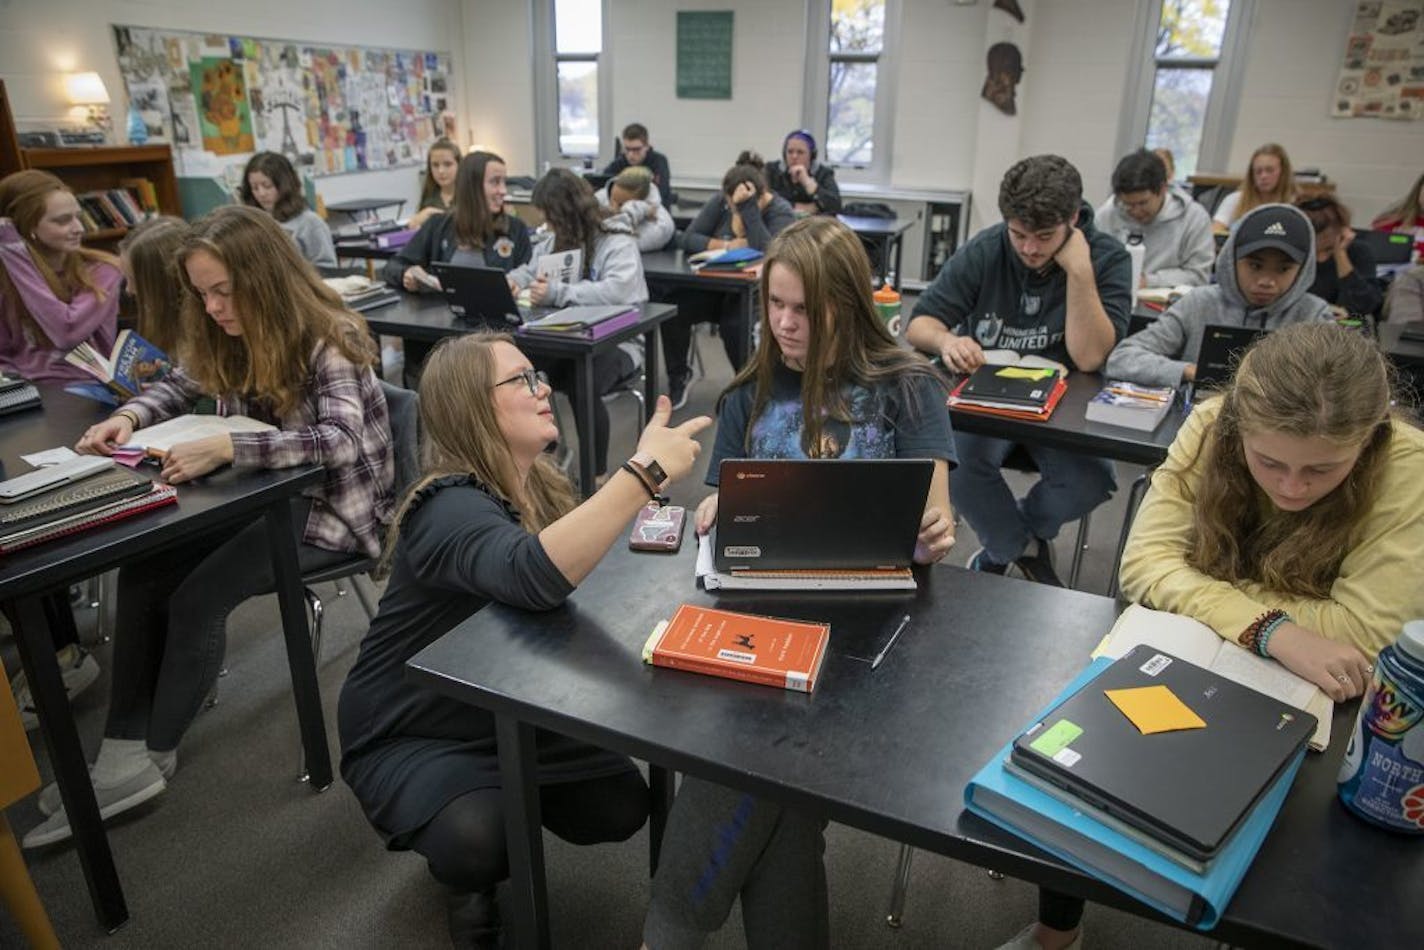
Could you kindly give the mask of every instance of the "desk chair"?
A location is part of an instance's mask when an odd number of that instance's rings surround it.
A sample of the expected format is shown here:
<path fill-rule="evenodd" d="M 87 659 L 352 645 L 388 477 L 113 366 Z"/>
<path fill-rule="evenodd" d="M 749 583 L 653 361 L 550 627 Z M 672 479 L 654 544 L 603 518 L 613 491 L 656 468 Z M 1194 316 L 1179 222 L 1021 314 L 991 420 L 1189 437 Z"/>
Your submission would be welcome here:
<path fill-rule="evenodd" d="M 0 898 L 31 947 L 41 950 L 57 950 L 61 946 L 35 887 L 3 809 L 34 792 L 40 785 L 39 775 L 20 718 L 19 712 L 9 688 L 0 689 L 0 759 L 6 766 L 0 773 Z M 2 662 L 0 664 L 0 683 L 8 683 Z"/>

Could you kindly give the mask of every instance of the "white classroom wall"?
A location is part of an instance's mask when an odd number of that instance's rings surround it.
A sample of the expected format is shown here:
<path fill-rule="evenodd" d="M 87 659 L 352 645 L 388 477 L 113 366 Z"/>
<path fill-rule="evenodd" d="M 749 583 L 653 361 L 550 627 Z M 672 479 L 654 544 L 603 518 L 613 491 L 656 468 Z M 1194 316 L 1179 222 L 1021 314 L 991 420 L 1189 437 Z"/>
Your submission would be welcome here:
<path fill-rule="evenodd" d="M 1054 150 L 1073 160 L 1083 174 L 1087 197 L 1095 203 L 1106 194 L 1133 39 L 1134 0 L 1021 0 L 1028 22 L 1021 27 L 986 0 L 964 6 L 947 0 L 904 0 L 900 55 L 886 65 L 897 77 L 891 187 L 921 189 L 973 189 L 972 228 L 996 221 L 996 183 L 1012 157 Z M 447 49 L 453 53 L 463 142 L 490 146 L 508 159 L 512 173 L 535 172 L 532 73 L 535 42 L 529 0 L 246 0 L 239 4 L 190 0 L 0 0 L 0 69 L 20 120 L 43 120 L 64 113 L 58 73 L 66 68 L 99 70 L 114 97 L 115 122 L 122 123 L 123 106 L 109 23 L 126 23 L 372 46 Z M 711 102 L 675 98 L 675 11 L 709 8 L 705 0 L 609 0 L 610 21 L 605 32 L 611 78 L 613 130 L 632 120 L 649 125 L 656 145 L 670 155 L 677 179 L 716 180 L 743 146 L 773 157 L 785 132 L 802 124 L 806 0 L 719 0 L 713 7 L 736 11 L 732 100 Z M 1403 193 L 1424 167 L 1424 123 L 1330 118 L 1329 105 L 1353 4 L 1350 0 L 1256 0 L 1240 105 L 1227 171 L 1241 172 L 1254 146 L 1272 140 L 1285 144 L 1297 166 L 1318 166 L 1337 182 L 1339 194 L 1364 222 Z M 986 47 L 1004 38 L 1021 44 L 1027 70 L 1018 95 L 1019 116 L 1005 117 L 979 99 Z M 415 195 L 416 172 L 408 169 L 318 178 L 318 188 L 328 201 L 368 195 Z"/>

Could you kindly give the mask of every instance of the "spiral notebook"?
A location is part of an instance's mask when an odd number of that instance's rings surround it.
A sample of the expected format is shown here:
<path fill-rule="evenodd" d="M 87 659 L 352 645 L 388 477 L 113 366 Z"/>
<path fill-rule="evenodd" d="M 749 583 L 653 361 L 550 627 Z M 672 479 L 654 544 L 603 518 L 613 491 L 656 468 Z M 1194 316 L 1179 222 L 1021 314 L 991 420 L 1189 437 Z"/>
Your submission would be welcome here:
<path fill-rule="evenodd" d="M 111 500 L 101 507 L 73 512 L 19 531 L 9 532 L 0 537 L 0 556 L 116 522 L 156 508 L 177 503 L 177 490 L 173 486 L 145 481 L 149 488 L 142 494 Z"/>
<path fill-rule="evenodd" d="M 153 482 L 143 476 L 122 468 L 113 468 L 72 483 L 64 484 L 26 499 L 0 507 L 0 546 L 10 537 L 31 527 L 47 525 L 59 519 L 105 507 L 118 500 L 145 495 Z"/>

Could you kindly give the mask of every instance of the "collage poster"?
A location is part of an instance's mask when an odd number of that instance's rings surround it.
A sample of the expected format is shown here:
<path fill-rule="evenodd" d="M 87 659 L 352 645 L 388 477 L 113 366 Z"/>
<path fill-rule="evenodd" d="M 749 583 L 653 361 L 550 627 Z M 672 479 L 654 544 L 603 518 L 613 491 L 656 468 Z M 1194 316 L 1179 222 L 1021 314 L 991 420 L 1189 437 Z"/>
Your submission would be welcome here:
<path fill-rule="evenodd" d="M 1357 5 L 1332 103 L 1331 114 L 1337 117 L 1372 117 L 1407 120 L 1424 118 L 1424 0 L 1365 0 Z"/>

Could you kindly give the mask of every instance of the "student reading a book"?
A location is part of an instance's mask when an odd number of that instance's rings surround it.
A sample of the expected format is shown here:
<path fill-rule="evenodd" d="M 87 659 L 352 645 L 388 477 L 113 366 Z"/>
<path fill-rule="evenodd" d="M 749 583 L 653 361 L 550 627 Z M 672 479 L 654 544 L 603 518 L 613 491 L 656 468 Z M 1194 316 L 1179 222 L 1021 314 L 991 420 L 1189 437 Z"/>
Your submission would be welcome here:
<path fill-rule="evenodd" d="M 754 357 L 721 394 L 714 451 L 707 470 L 707 484 L 717 487 L 720 461 L 725 458 L 931 458 L 935 464 L 914 558 L 921 565 L 942 560 L 955 542 L 949 498 L 949 471 L 956 461 L 942 380 L 927 361 L 899 347 L 873 308 L 871 266 L 857 235 L 831 216 L 814 216 L 795 223 L 772 242 L 762 276 L 761 338 Z M 644 931 L 645 945 L 652 950 L 701 946 L 707 935 L 721 927 L 739 896 L 750 946 L 823 947 L 827 944 L 827 896 L 822 862 L 824 822 L 818 817 L 689 776 L 683 780 L 669 818 Z M 716 522 L 717 493 L 698 505 L 695 526 L 703 534 Z"/>
<path fill-rule="evenodd" d="M 176 355 L 182 333 L 182 311 L 186 295 L 176 264 L 179 252 L 189 233 L 189 224 L 180 218 L 164 215 L 143 222 L 131 230 L 119 243 L 120 265 L 128 292 L 134 298 L 137 315 L 136 330 L 143 338 L 170 356 Z"/>
<path fill-rule="evenodd" d="M 916 304 L 905 336 L 914 347 L 940 358 L 951 373 L 971 373 L 986 363 L 984 350 L 998 348 L 1043 356 L 1085 372 L 1096 371 L 1127 328 L 1132 263 L 1120 242 L 1095 228 L 1093 209 L 1083 199 L 1080 173 L 1061 156 L 1043 155 L 1021 160 L 1008 170 L 1000 186 L 999 207 L 1005 221 L 980 232 L 949 260 Z M 1082 517 L 1108 498 L 1116 485 L 1111 461 L 1040 446 L 1025 446 L 1042 476 L 1021 502 L 1014 499 L 1000 468 L 1016 444 L 1007 440 L 958 432 L 955 437 L 961 465 L 954 482 L 954 504 L 974 529 L 984 547 L 970 558 L 970 568 L 1002 574 L 1012 565 L 1030 579 L 1060 584 L 1051 562 L 1051 542 L 1064 524 Z"/>
<path fill-rule="evenodd" d="M 1309 287 L 1311 293 L 1327 302 L 1338 306 L 1351 316 L 1377 316 L 1382 306 L 1384 291 L 1376 275 L 1376 264 L 1372 253 L 1364 243 L 1355 241 L 1355 234 L 1350 225 L 1350 210 L 1330 194 L 1321 194 L 1300 200 L 1297 204 L 1311 222 L 1315 233 L 1316 275 Z"/>
<path fill-rule="evenodd" d="M 290 161 L 283 154 L 265 151 L 256 154 L 249 160 L 244 170 L 239 191 L 241 202 L 269 213 L 294 240 L 303 258 L 315 265 L 335 267 L 337 262 L 332 234 L 325 221 L 308 207 L 301 182 Z"/>
<path fill-rule="evenodd" d="M 225 466 L 253 470 L 320 464 L 325 478 L 292 504 L 298 560 L 303 573 L 346 559 L 354 552 L 375 557 L 393 506 L 393 461 L 386 401 L 372 367 L 377 355 L 365 327 L 316 276 L 272 217 L 249 207 L 225 205 L 195 223 L 177 258 L 186 291 L 184 364 L 83 434 L 76 449 L 103 455 L 141 435 L 145 426 L 189 412 L 201 398 L 215 398 L 223 415 L 247 415 L 277 427 L 268 431 L 231 433 L 174 445 L 162 463 L 162 478 L 179 485 Z M 209 693 L 222 663 L 226 617 L 239 603 L 276 587 L 266 523 L 261 519 L 244 527 L 219 532 L 125 563 L 118 574 L 111 704 L 91 778 L 103 817 L 111 817 L 161 793 L 176 767 L 176 748 Z M 69 838 L 70 826 L 53 786 L 40 796 L 40 809 L 50 816 L 24 838 L 28 848 Z"/>
<path fill-rule="evenodd" d="M 645 252 L 661 250 L 669 244 L 675 233 L 674 221 L 666 208 L 655 184 L 650 170 L 641 166 L 632 166 L 621 172 L 596 194 L 600 206 L 622 213 L 634 229 L 640 251 Z"/>
<path fill-rule="evenodd" d="M 1171 186 L 1165 165 L 1155 153 L 1140 149 L 1123 158 L 1115 168 L 1112 178 L 1113 196 L 1097 210 L 1095 220 L 1099 229 L 1126 244 L 1141 243 L 1145 250 L 1140 287 L 1198 286 L 1209 282 L 1215 251 L 1210 218 L 1205 209 L 1185 193 Z"/>
<path fill-rule="evenodd" d="M 554 168 L 536 183 L 530 201 L 546 220 L 533 252 L 535 264 L 544 256 L 577 249 L 583 262 L 575 281 L 543 277 L 532 263 L 516 269 L 509 274 L 512 287 L 528 288 L 530 305 L 537 307 L 604 305 L 638 306 L 649 299 L 634 229 L 626 216 L 600 207 L 587 180 L 565 168 Z M 594 389 L 600 396 L 614 390 L 636 371 L 636 361 L 620 349 L 596 355 L 593 361 Z M 594 400 L 595 471 L 601 479 L 607 473 L 609 414 L 601 399 Z M 573 395 L 574 383 L 571 361 L 539 361 L 560 391 Z M 588 433 L 578 432 L 582 441 Z"/>
<path fill-rule="evenodd" d="M 1421 174 L 1401 200 L 1376 217 L 1370 226 L 1374 229 L 1415 234 L 1415 261 L 1424 262 L 1424 173 Z"/>
<path fill-rule="evenodd" d="M 604 175 L 615 176 L 631 167 L 645 167 L 652 173 L 653 181 L 664 201 L 672 204 L 676 199 L 672 190 L 670 168 L 667 157 L 652 147 L 647 127 L 639 123 L 630 123 L 621 131 L 619 152 L 603 170 Z"/>
<path fill-rule="evenodd" d="M 630 460 L 592 497 L 577 507 L 573 487 L 543 450 L 557 436 L 548 381 L 505 335 L 473 334 L 444 340 L 430 354 L 419 392 L 426 472 L 403 499 L 388 533 L 383 563 L 390 580 L 340 697 L 337 716 L 342 748 L 341 774 L 390 850 L 413 850 L 425 857 L 432 876 L 449 890 L 449 922 L 455 946 L 496 947 L 500 936 L 494 886 L 508 874 L 499 765 L 493 716 L 408 682 L 406 660 L 491 602 L 542 612 L 560 605 L 627 531 L 629 521 L 659 487 L 687 476 L 700 449 L 694 435 L 712 423 L 704 416 L 669 428 L 670 404 L 662 397 Z M 630 759 L 542 730 L 537 739 L 543 823 L 566 841 L 583 844 L 626 839 L 642 826 L 648 812 L 647 787 Z"/>
<path fill-rule="evenodd" d="M 1218 206 L 1213 217 L 1214 227 L 1223 232 L 1248 212 L 1259 205 L 1273 203 L 1290 204 L 1296 199 L 1296 189 L 1290 159 L 1282 146 L 1269 142 L 1257 149 L 1252 155 L 1245 178 L 1237 190 L 1226 196 Z"/>
<path fill-rule="evenodd" d="M 784 140 L 781 159 L 771 162 L 766 169 L 768 186 L 775 193 L 788 201 L 796 212 L 804 214 L 836 214 L 842 210 L 842 201 L 834 169 L 820 161 L 817 143 L 809 131 L 802 129 L 790 132 Z"/>
<path fill-rule="evenodd" d="M 1109 356 L 1104 371 L 1108 377 L 1153 386 L 1172 386 L 1196 380 L 1196 360 L 1207 325 L 1229 325 L 1273 330 L 1293 324 L 1330 320 L 1329 305 L 1308 291 L 1316 273 L 1315 233 L 1304 213 L 1290 205 L 1261 205 L 1244 216 L 1220 249 L 1216 267 L 1217 283 L 1195 288 L 1173 303 L 1154 323 L 1121 341 Z"/>
<path fill-rule="evenodd" d="M 36 382 L 90 381 L 90 375 L 65 360 L 65 353 L 85 342 L 107 355 L 116 339 L 122 273 L 114 256 L 82 246 L 85 230 L 78 201 L 62 180 L 47 172 L 33 169 L 13 173 L 0 181 L 0 371 Z"/>
<path fill-rule="evenodd" d="M 455 199 L 457 170 L 461 157 L 459 146 L 449 139 L 441 136 L 428 149 L 426 167 L 423 179 L 418 211 L 406 223 L 406 228 L 417 229 L 434 216 L 452 211 Z"/>
<path fill-rule="evenodd" d="M 1417 582 L 1424 553 L 1424 433 L 1393 411 L 1389 366 L 1377 346 L 1363 335 L 1324 322 L 1286 327 L 1250 348 L 1225 393 L 1195 409 L 1177 436 L 1136 517 L 1120 568 L 1123 596 L 1150 607 L 1191 616 L 1229 640 L 1274 659 L 1340 703 L 1363 694 L 1377 653 L 1396 638 L 1404 622 L 1424 615 L 1424 588 Z M 1007 947 L 1055 949 L 1078 945 L 1083 901 L 1044 891 L 1038 922 Z"/>
<path fill-rule="evenodd" d="M 788 202 L 768 188 L 762 159 L 754 152 L 744 150 L 723 177 L 720 194 L 709 199 L 687 230 L 679 234 L 679 244 L 688 252 L 743 248 L 765 251 L 773 237 L 795 221 L 795 213 Z M 748 328 L 735 296 L 712 291 L 686 290 L 675 296 L 680 314 L 662 326 L 662 346 L 666 362 L 670 394 L 675 408 L 684 406 L 692 376 L 690 352 L 693 325 L 701 321 L 718 323 L 723 346 L 734 373 L 746 364 Z"/>

